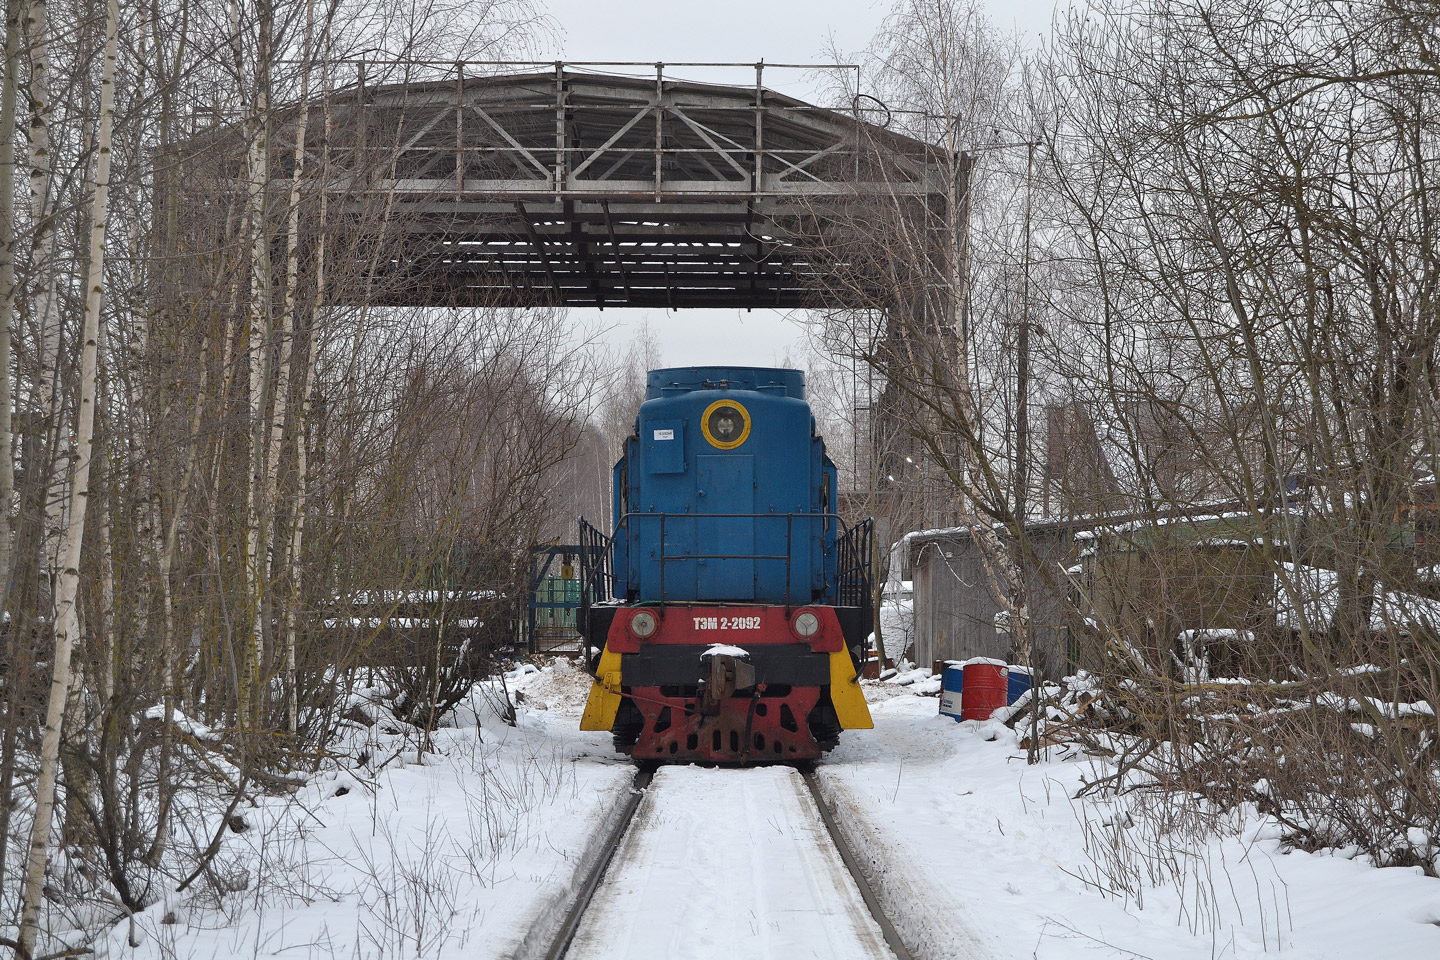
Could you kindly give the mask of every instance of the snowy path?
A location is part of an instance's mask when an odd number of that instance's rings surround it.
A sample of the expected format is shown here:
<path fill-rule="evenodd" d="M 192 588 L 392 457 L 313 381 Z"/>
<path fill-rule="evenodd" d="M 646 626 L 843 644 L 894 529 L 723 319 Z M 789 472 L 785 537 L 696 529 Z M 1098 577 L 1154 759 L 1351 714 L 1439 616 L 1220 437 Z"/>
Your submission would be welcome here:
<path fill-rule="evenodd" d="M 880 932 L 830 840 L 801 777 L 790 767 L 743 770 L 668 767 L 660 769 L 566 956 L 572 960 L 676 956 L 712 957 L 739 956 L 761 960 L 891 958 Z"/>

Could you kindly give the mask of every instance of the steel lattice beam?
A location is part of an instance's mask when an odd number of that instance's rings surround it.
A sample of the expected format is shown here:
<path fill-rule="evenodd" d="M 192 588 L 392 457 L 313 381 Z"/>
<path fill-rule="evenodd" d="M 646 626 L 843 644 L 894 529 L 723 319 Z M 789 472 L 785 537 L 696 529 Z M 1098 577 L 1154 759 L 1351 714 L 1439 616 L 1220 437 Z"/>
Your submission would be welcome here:
<path fill-rule="evenodd" d="M 366 267 L 384 301 L 413 306 L 548 302 L 561 305 L 799 307 L 843 296 L 826 288 L 813 256 L 819 229 L 836 206 L 868 193 L 934 203 L 945 196 L 932 147 L 861 123 L 856 116 L 821 108 L 757 86 L 729 87 L 679 81 L 578 73 L 559 66 L 552 72 L 475 77 L 460 68 L 446 80 L 351 87 L 325 104 L 337 132 L 331 141 L 330 211 L 341 223 L 352 210 L 388 209 L 383 250 Z M 287 196 L 293 167 L 283 122 L 274 141 L 272 195 Z M 862 146 L 883 142 L 891 159 L 880 177 L 862 159 Z M 319 154 L 309 151 L 306 171 L 319 169 Z"/>

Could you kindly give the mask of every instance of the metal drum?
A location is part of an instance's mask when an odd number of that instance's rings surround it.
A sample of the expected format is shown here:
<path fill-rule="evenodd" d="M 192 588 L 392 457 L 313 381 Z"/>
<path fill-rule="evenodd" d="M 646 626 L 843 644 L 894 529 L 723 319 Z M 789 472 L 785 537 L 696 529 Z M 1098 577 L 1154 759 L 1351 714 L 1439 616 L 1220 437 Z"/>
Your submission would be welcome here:
<path fill-rule="evenodd" d="M 965 662 L 963 666 L 963 690 L 961 720 L 989 720 L 993 711 L 1007 706 L 1007 692 L 1006 665 L 1003 661 L 986 658 L 974 658 Z"/>
<path fill-rule="evenodd" d="M 944 667 L 942 673 L 942 685 L 939 710 L 941 715 L 948 716 L 958 722 L 962 719 L 962 696 L 963 668 L 958 662 L 950 661 Z"/>
<path fill-rule="evenodd" d="M 1007 704 L 1014 704 L 1032 685 L 1032 680 L 1030 668 L 1022 666 L 1010 665 L 1007 669 Z"/>

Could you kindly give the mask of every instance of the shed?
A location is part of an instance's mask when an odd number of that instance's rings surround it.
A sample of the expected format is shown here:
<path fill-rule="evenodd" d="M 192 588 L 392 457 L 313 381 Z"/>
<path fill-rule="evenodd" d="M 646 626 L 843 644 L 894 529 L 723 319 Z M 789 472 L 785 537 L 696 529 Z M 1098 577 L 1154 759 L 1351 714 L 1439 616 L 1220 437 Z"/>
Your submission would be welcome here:
<path fill-rule="evenodd" d="M 1085 640 L 1084 616 L 1097 613 L 1138 640 L 1155 633 L 1152 655 L 1159 662 L 1168 661 L 1165 648 L 1185 630 L 1252 627 L 1267 609 L 1270 599 L 1262 558 L 1249 542 L 1263 533 L 1263 526 L 1233 513 L 1237 504 L 1208 504 L 1195 511 L 1095 516 L 1033 521 L 1025 528 L 1035 560 L 1026 574 L 1036 665 L 1043 676 L 1057 677 L 1080 666 L 1095 670 L 1104 664 L 1100 650 Z M 996 616 L 1004 610 L 993 589 L 978 545 L 969 526 L 908 534 L 903 543 L 914 585 L 915 646 L 910 656 L 918 663 L 980 656 L 1011 659 L 1010 635 L 996 628 Z"/>
<path fill-rule="evenodd" d="M 1273 623 L 1273 565 L 1286 555 L 1284 546 L 1275 539 L 1273 525 L 1258 516 L 1236 513 L 1105 525 L 1079 535 L 1082 563 L 1075 579 L 1086 619 L 1119 633 L 1158 670 L 1207 658 L 1232 673 L 1260 671 L 1248 642 Z M 1101 630 L 1081 629 L 1071 638 L 1070 657 L 1091 670 L 1103 662 Z"/>
<path fill-rule="evenodd" d="M 1004 609 L 991 588 L 983 557 L 968 526 L 909 534 L 905 540 L 910 574 L 914 581 L 915 641 L 910 657 L 919 663 L 981 656 L 1009 660 L 1012 654 L 1008 633 L 997 631 L 996 618 Z M 1036 664 L 1042 676 L 1059 677 L 1069 667 L 1067 622 L 1072 606 L 1065 601 L 1069 582 L 1065 571 L 1078 562 L 1074 533 L 1085 527 L 1069 519 L 1031 522 L 1026 530 L 1037 560 L 1026 575 Z"/>

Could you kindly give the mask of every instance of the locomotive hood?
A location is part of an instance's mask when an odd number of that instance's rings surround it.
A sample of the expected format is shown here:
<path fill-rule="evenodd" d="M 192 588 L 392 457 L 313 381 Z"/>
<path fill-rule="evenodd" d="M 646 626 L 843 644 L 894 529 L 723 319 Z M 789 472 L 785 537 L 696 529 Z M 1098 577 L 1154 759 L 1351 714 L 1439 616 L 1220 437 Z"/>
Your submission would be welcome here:
<path fill-rule="evenodd" d="M 803 371 L 794 369 L 721 366 L 662 368 L 648 372 L 646 398 L 650 400 L 702 390 L 726 390 L 753 391 L 801 400 L 805 400 L 805 377 Z"/>

